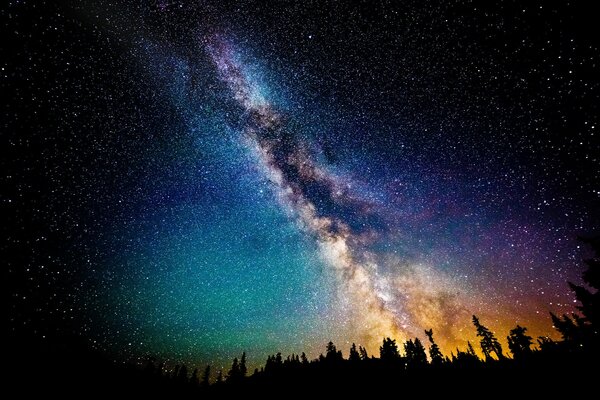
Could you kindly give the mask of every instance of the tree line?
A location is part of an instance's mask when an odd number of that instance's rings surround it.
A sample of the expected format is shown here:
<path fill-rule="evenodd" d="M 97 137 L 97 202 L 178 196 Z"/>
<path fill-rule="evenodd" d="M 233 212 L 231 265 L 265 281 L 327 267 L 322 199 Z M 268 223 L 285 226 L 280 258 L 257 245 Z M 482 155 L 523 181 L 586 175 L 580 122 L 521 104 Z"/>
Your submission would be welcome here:
<path fill-rule="evenodd" d="M 146 367 L 147 373 L 200 388 L 238 387 L 245 385 L 285 382 L 292 380 L 317 381 L 324 377 L 361 377 L 407 374 L 415 376 L 432 372 L 466 370 L 472 371 L 493 369 L 496 374 L 513 369 L 533 368 L 542 369 L 552 366 L 578 365 L 597 359 L 599 347 L 598 309 L 600 282 L 600 237 L 589 239 L 580 239 L 592 246 L 595 257 L 584 261 L 588 267 L 582 278 L 589 288 L 568 282 L 579 303 L 577 312 L 560 316 L 550 313 L 554 328 L 561 334 L 561 340 L 555 341 L 548 337 L 538 337 L 534 348 L 534 338 L 527 334 L 527 328 L 517 324 L 507 335 L 508 352 L 503 348 L 495 333 L 484 325 L 477 316 L 473 315 L 472 320 L 482 357 L 478 356 L 472 343 L 467 341 L 466 349 L 457 349 L 449 354 L 443 354 L 436 342 L 432 328 L 424 331 L 428 343 L 423 343 L 418 337 L 399 344 L 395 339 L 387 337 L 383 339 L 378 356 L 370 355 L 364 347 L 351 344 L 347 359 L 332 341 L 325 346 L 325 353 L 310 361 L 305 353 L 288 355 L 285 359 L 280 352 L 269 356 L 264 366 L 249 375 L 246 366 L 246 353 L 234 359 L 228 372 L 219 370 L 215 381 L 211 382 L 211 366 L 207 365 L 201 375 L 197 368 L 190 375 L 186 366 L 178 366 L 170 373 L 165 372 L 164 364 L 156 366 L 152 360 Z"/>

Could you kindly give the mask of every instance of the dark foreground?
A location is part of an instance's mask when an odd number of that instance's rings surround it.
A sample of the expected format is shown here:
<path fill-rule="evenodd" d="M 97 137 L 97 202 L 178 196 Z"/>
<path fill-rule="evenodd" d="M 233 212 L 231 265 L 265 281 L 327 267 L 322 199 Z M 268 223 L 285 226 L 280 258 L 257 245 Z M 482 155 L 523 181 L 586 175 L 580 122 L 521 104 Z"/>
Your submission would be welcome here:
<path fill-rule="evenodd" d="M 472 398 L 507 396 L 515 397 L 549 395 L 553 398 L 598 392 L 597 361 L 589 352 L 568 350 L 558 347 L 553 351 L 534 352 L 526 359 L 517 361 L 510 359 L 486 362 L 470 360 L 455 361 L 436 366 L 429 364 L 409 367 L 402 361 L 386 362 L 376 358 L 357 361 L 341 360 L 330 362 L 325 361 L 292 365 L 260 372 L 233 382 L 213 383 L 207 387 L 193 380 L 158 372 L 154 367 L 115 363 L 98 354 L 79 349 L 71 344 L 66 347 L 18 349 L 9 349 L 10 358 L 7 385 L 9 390 L 16 390 L 15 397 L 100 398 L 104 397 L 129 396 L 136 398 L 228 398 L 234 396 L 253 398 L 311 397 L 324 398 L 353 397 L 357 395 L 384 395 L 399 398 L 410 396 L 433 398 L 438 396 Z"/>

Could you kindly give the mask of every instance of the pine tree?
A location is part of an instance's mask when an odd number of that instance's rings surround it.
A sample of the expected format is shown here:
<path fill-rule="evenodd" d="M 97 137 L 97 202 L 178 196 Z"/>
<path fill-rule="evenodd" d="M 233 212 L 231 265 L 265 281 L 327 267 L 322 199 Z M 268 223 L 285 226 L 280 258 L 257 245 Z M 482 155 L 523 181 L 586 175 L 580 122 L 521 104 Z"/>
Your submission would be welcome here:
<path fill-rule="evenodd" d="M 470 341 L 467 341 L 467 354 L 477 357 L 476 353 Z"/>
<path fill-rule="evenodd" d="M 236 356 L 233 361 L 230 371 L 228 373 L 227 381 L 233 383 L 239 381 L 241 375 L 239 362 Z"/>
<path fill-rule="evenodd" d="M 561 317 L 558 317 L 551 312 L 551 316 L 554 326 L 561 334 L 565 343 L 569 344 L 572 348 L 589 350 L 590 346 L 597 351 L 600 340 L 599 314 L 600 302 L 600 236 L 588 239 L 584 238 L 578 238 L 591 246 L 595 256 L 594 258 L 584 260 L 588 268 L 583 274 L 583 280 L 590 287 L 596 291 L 594 292 L 584 287 L 568 282 L 569 286 L 574 292 L 576 297 L 580 304 L 577 307 L 581 315 L 573 313 L 571 318 L 565 314 Z"/>
<path fill-rule="evenodd" d="M 522 327 L 518 325 L 509 332 L 509 336 L 507 338 L 509 348 L 513 355 L 514 359 L 521 359 L 525 357 L 531 353 L 532 337 L 525 334 L 527 328 Z"/>
<path fill-rule="evenodd" d="M 480 343 L 482 351 L 487 361 L 492 360 L 491 354 L 494 353 L 499 360 L 505 358 L 502 352 L 502 348 L 499 342 L 491 331 L 480 323 L 478 318 L 473 314 L 473 323 L 477 330 L 477 336 L 481 338 Z"/>
<path fill-rule="evenodd" d="M 330 361 L 334 360 L 336 358 L 337 352 L 336 346 L 331 341 L 327 344 L 326 351 L 326 359 Z"/>
<path fill-rule="evenodd" d="M 429 340 L 431 344 L 429 351 L 429 353 L 431 360 L 431 364 L 434 365 L 441 365 L 444 361 L 444 359 L 439 347 L 435 342 L 433 338 L 433 333 L 432 329 L 428 330 L 425 330 L 425 333 Z"/>
<path fill-rule="evenodd" d="M 382 346 L 380 348 L 380 359 L 383 361 L 395 361 L 400 359 L 400 356 L 396 341 L 388 337 L 389 338 L 384 338 Z"/>
<path fill-rule="evenodd" d="M 539 336 L 537 340 L 538 346 L 541 352 L 546 352 L 550 351 L 556 346 L 556 342 L 549 337 L 545 336 Z"/>
<path fill-rule="evenodd" d="M 406 356 L 407 365 L 411 368 L 421 367 L 427 363 L 427 359 L 424 347 L 419 339 L 415 338 L 414 342 L 409 339 L 404 345 Z"/>
<path fill-rule="evenodd" d="M 208 387 L 209 385 L 210 375 L 211 369 L 210 365 L 207 365 L 205 369 L 203 374 L 202 379 L 201 385 L 204 387 Z"/>
<path fill-rule="evenodd" d="M 580 343 L 580 330 L 575 322 L 565 313 L 561 318 L 552 313 L 550 313 L 554 328 L 560 332 L 564 342 L 571 343 Z"/>
<path fill-rule="evenodd" d="M 414 343 L 414 358 L 415 360 L 418 365 L 422 365 L 427 364 L 427 357 L 425 348 L 419 338 L 415 338 Z"/>
<path fill-rule="evenodd" d="M 349 354 L 349 361 L 354 362 L 360 361 L 361 359 L 359 352 L 357 351 L 356 344 L 354 343 L 352 343 Z"/>
<path fill-rule="evenodd" d="M 359 346 L 359 352 L 361 360 L 367 360 L 369 357 L 366 348 Z"/>
<path fill-rule="evenodd" d="M 246 360 L 246 354 L 244 351 L 241 357 L 240 364 L 239 370 L 240 368 L 240 377 L 242 378 L 246 377 L 247 373 Z"/>
<path fill-rule="evenodd" d="M 581 304 L 577 307 L 583 315 L 584 322 L 589 325 L 591 331 L 598 335 L 599 314 L 598 309 L 600 305 L 600 236 L 590 239 L 580 238 L 581 241 L 590 245 L 595 254 L 594 258 L 583 260 L 588 268 L 583 274 L 583 281 L 592 288 L 597 290 L 593 293 L 587 289 L 569 282 L 570 287 L 575 293 L 577 298 Z"/>
<path fill-rule="evenodd" d="M 216 384 L 222 384 L 223 382 L 223 374 L 221 369 L 218 373 L 216 380 Z"/>
<path fill-rule="evenodd" d="M 467 351 L 462 351 L 457 348 L 457 353 L 455 357 L 453 353 L 451 363 L 457 366 L 467 368 L 474 368 L 479 364 L 480 360 L 477 356 L 471 343 L 467 341 Z M 451 362 L 448 359 L 447 362 Z"/>
<path fill-rule="evenodd" d="M 303 352 L 302 351 L 301 357 L 301 361 L 302 365 L 306 366 L 307 364 L 308 366 L 309 362 L 305 353 Z"/>
<path fill-rule="evenodd" d="M 338 351 L 335 345 L 330 341 L 327 345 L 326 350 L 326 355 L 325 357 L 326 361 L 331 362 L 338 362 L 344 359 L 343 358 L 341 351 Z"/>

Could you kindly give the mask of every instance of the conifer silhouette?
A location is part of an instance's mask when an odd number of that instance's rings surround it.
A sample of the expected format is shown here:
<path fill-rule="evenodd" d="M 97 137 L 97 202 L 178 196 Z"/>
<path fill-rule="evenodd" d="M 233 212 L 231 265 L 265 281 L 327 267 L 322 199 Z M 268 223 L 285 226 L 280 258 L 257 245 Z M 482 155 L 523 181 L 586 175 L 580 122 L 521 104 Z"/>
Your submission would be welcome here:
<path fill-rule="evenodd" d="M 380 359 L 383 361 L 395 361 L 400 359 L 400 354 L 395 340 L 388 337 L 389 338 L 384 338 L 382 346 L 380 348 Z"/>
<path fill-rule="evenodd" d="M 510 331 L 507 338 L 508 346 L 513 355 L 514 359 L 521 359 L 531 354 L 532 337 L 525 334 L 527 328 L 522 327 L 518 325 Z"/>
<path fill-rule="evenodd" d="M 246 377 L 247 373 L 246 360 L 246 354 L 244 351 L 241 357 L 239 369 L 240 369 L 240 376 L 241 378 Z"/>
<path fill-rule="evenodd" d="M 433 338 L 433 329 L 425 330 L 425 332 L 431 345 L 429 350 L 429 354 L 431 359 L 431 364 L 437 366 L 441 365 L 444 361 L 444 359 L 439 347 L 435 342 Z"/>
<path fill-rule="evenodd" d="M 497 359 L 503 359 L 504 357 L 501 346 L 499 342 L 493 333 L 486 327 L 480 323 L 478 318 L 473 314 L 473 323 L 477 330 L 477 336 L 481 338 L 480 343 L 482 351 L 486 360 L 487 361 L 492 359 L 492 352 L 496 355 Z"/>
<path fill-rule="evenodd" d="M 350 349 L 349 356 L 348 360 L 352 362 L 356 362 L 361 360 L 360 354 L 359 353 L 356 347 L 356 343 L 352 343 L 352 345 Z"/>
<path fill-rule="evenodd" d="M 569 287 L 573 290 L 579 303 L 577 307 L 581 314 L 573 313 L 571 317 L 565 314 L 561 317 L 556 316 L 553 312 L 550 313 L 554 327 L 561 333 L 564 343 L 571 348 L 584 351 L 589 349 L 593 352 L 600 352 L 600 330 L 598 318 L 600 303 L 600 236 L 592 238 L 578 238 L 583 242 L 590 245 L 594 253 L 594 258 L 583 260 L 588 268 L 583 274 L 583 279 L 585 283 L 595 291 L 590 290 L 582 286 L 568 282 Z"/>
<path fill-rule="evenodd" d="M 209 385 L 211 368 L 210 365 L 207 365 L 203 373 L 201 384 L 204 387 L 208 387 Z"/>

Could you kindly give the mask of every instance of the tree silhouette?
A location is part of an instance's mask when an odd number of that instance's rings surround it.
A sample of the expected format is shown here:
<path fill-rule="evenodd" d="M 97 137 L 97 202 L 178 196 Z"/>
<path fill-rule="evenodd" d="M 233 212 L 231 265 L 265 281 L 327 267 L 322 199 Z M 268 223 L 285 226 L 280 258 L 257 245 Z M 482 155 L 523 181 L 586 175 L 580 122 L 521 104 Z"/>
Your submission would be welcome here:
<path fill-rule="evenodd" d="M 274 356 L 269 355 L 267 358 L 264 369 L 267 373 L 271 373 L 275 368 Z"/>
<path fill-rule="evenodd" d="M 581 342 L 582 330 L 583 326 L 577 324 L 574 317 L 572 318 L 565 314 L 561 317 L 556 316 L 554 313 L 550 312 L 552 322 L 554 327 L 560 332 L 564 342 L 571 345 L 579 345 Z"/>
<path fill-rule="evenodd" d="M 518 325 L 509 332 L 509 336 L 507 336 L 508 346 L 513 355 L 514 359 L 521 359 L 525 357 L 531 353 L 532 337 L 525 334 L 527 328 Z"/>
<path fill-rule="evenodd" d="M 309 362 L 305 353 L 306 352 L 302 352 L 300 359 L 301 359 L 301 364 L 305 366 L 309 364 Z"/>
<path fill-rule="evenodd" d="M 588 268 L 583 274 L 583 281 L 596 290 L 594 293 L 587 289 L 569 282 L 570 286 L 575 293 L 577 298 L 581 304 L 577 307 L 582 313 L 584 317 L 584 323 L 589 325 L 592 331 L 598 334 L 598 309 L 600 302 L 600 236 L 591 239 L 581 238 L 579 239 L 590 245 L 595 254 L 594 258 L 584 260 Z"/>
<path fill-rule="evenodd" d="M 539 336 L 537 340 L 538 346 L 541 352 L 548 352 L 552 350 L 556 346 L 556 342 L 550 338 L 546 336 Z"/>
<path fill-rule="evenodd" d="M 335 345 L 330 341 L 327 345 L 326 350 L 326 354 L 325 358 L 327 362 L 335 362 L 343 360 L 343 357 L 341 351 L 338 351 Z"/>
<path fill-rule="evenodd" d="M 348 362 L 344 361 L 342 354 L 331 341 L 326 346 L 326 353 L 320 355 L 318 360 L 310 362 L 305 353 L 288 355 L 284 362 L 281 353 L 268 356 L 265 367 L 254 371 L 254 375 L 247 379 L 248 385 L 238 385 L 247 376 L 246 353 L 242 353 L 241 358 L 234 358 L 225 383 L 223 383 L 223 371 L 218 371 L 216 382 L 207 393 L 238 393 L 240 389 L 249 390 L 273 383 L 275 388 L 285 385 L 318 385 L 328 380 L 333 383 L 331 387 L 338 388 L 351 380 L 366 378 L 373 382 L 390 384 L 389 379 L 402 374 L 416 381 L 429 382 L 443 376 L 460 376 L 454 373 L 467 371 L 474 378 L 489 382 L 499 377 L 507 380 L 530 379 L 530 373 L 540 373 L 538 377 L 547 378 L 548 371 L 582 374 L 584 369 L 597 360 L 597 312 L 600 265 L 598 239 L 591 240 L 597 257 L 586 261 L 589 268 L 584 274 L 584 280 L 595 292 L 569 283 L 580 303 L 579 313 L 559 317 L 551 313 L 552 322 L 564 339 L 560 343 L 543 336 L 537 339 L 539 350 L 532 350 L 532 337 L 527 334 L 527 328 L 518 325 L 509 331 L 507 338 L 508 347 L 513 356 L 513 360 L 504 358 L 501 346 L 494 333 L 481 323 L 477 316 L 472 317 L 486 362 L 498 359 L 503 362 L 484 363 L 477 355 L 470 341 L 465 351 L 456 348 L 456 353 L 451 353 L 451 359 L 443 356 L 433 337 L 433 329 L 424 331 L 430 343 L 429 352 L 431 364 L 442 367 L 419 371 L 420 367 L 428 366 L 425 345 L 417 338 L 408 340 L 402 345 L 406 356 L 401 356 L 396 340 L 386 337 L 379 349 L 381 358 L 369 358 L 366 349 L 353 343 L 350 348 Z M 151 358 L 141 373 L 141 378 L 161 384 L 174 396 L 191 393 L 190 389 L 200 384 L 205 388 L 209 386 L 211 367 L 207 365 L 199 383 L 199 369 L 195 369 L 188 380 L 188 368 L 182 364 L 169 369 L 162 363 L 157 367 Z"/>
<path fill-rule="evenodd" d="M 399 352 L 398 347 L 395 340 L 388 337 L 389 338 L 384 338 L 382 346 L 380 348 L 380 359 L 383 361 L 395 361 L 400 359 L 400 355 Z"/>
<path fill-rule="evenodd" d="M 369 357 L 367 351 L 364 347 L 360 346 L 359 347 L 359 352 L 361 360 L 367 360 Z"/>
<path fill-rule="evenodd" d="M 349 361 L 354 362 L 360 361 L 361 359 L 359 352 L 357 351 L 356 344 L 354 343 L 352 343 L 349 354 Z"/>
<path fill-rule="evenodd" d="M 476 354 L 472 345 L 469 340 L 467 343 L 467 351 L 462 351 L 459 349 L 457 349 L 457 353 L 455 357 L 452 353 L 452 358 L 451 362 L 453 366 L 456 366 L 460 368 L 467 368 L 471 369 L 477 367 L 480 363 L 480 359 Z"/>
<path fill-rule="evenodd" d="M 335 357 L 335 356 L 337 352 L 336 346 L 331 341 L 327 344 L 326 349 L 326 357 Z"/>
<path fill-rule="evenodd" d="M 476 353 L 470 341 L 467 341 L 467 354 L 477 357 Z"/>
<path fill-rule="evenodd" d="M 582 241 L 590 245 L 594 253 L 594 258 L 583 260 L 588 268 L 583 274 L 583 281 L 596 291 L 594 292 L 584 287 L 568 282 L 569 286 L 575 293 L 575 295 L 580 304 L 576 307 L 582 315 L 573 313 L 571 318 L 565 313 L 561 318 L 550 312 L 554 327 L 561 333 L 564 342 L 572 348 L 587 348 L 591 345 L 592 349 L 597 351 L 600 337 L 600 330 L 598 316 L 598 310 L 600 303 L 600 236 L 592 238 L 578 238 Z"/>
<path fill-rule="evenodd" d="M 266 363 L 264 368 L 266 372 L 270 374 L 276 372 L 276 371 L 280 371 L 283 366 L 282 358 L 281 353 L 277 353 L 276 355 L 268 356 Z"/>
<path fill-rule="evenodd" d="M 435 342 L 433 338 L 433 330 L 431 329 L 429 330 L 425 330 L 425 333 L 428 338 L 431 345 L 429 350 L 429 354 L 431 359 L 431 364 L 437 366 L 441 365 L 444 361 L 444 359 L 439 347 Z"/>
<path fill-rule="evenodd" d="M 406 360 L 408 367 L 413 368 L 420 367 L 427 364 L 427 358 L 426 354 L 425 349 L 421 342 L 417 337 L 414 341 L 410 340 L 410 339 L 404 343 L 404 347 L 406 355 Z"/>
<path fill-rule="evenodd" d="M 241 357 L 239 369 L 240 369 L 240 377 L 242 378 L 246 377 L 247 373 L 246 360 L 246 354 L 244 351 Z"/>
<path fill-rule="evenodd" d="M 300 357 L 294 354 L 290 354 L 283 363 L 284 367 L 294 367 L 294 368 L 300 365 Z"/>
<path fill-rule="evenodd" d="M 237 382 L 240 380 L 241 376 L 241 372 L 239 362 L 236 356 L 233 361 L 230 371 L 228 373 L 227 382 Z"/>
<path fill-rule="evenodd" d="M 207 387 L 209 386 L 210 374 L 211 369 L 210 365 L 207 365 L 203 373 L 201 384 L 203 387 Z"/>
<path fill-rule="evenodd" d="M 493 333 L 486 327 L 480 323 L 478 318 L 473 314 L 473 323 L 477 330 L 477 336 L 481 338 L 480 343 L 482 351 L 487 361 L 493 359 L 491 355 L 493 352 L 499 360 L 504 358 L 501 346 Z"/>

